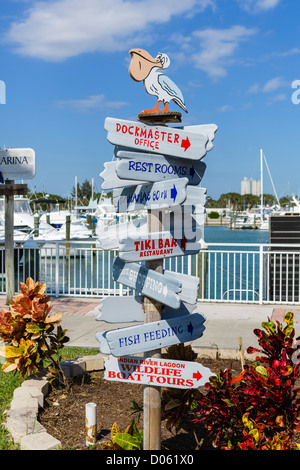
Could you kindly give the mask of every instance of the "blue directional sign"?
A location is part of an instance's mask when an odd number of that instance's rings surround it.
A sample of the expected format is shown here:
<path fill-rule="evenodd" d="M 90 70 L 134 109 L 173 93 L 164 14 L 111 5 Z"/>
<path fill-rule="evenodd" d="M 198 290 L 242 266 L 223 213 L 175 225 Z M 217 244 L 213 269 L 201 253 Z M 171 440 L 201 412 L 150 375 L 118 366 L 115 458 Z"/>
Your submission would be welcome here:
<path fill-rule="evenodd" d="M 152 350 L 171 346 L 175 344 L 189 342 L 201 337 L 205 329 L 204 323 L 206 319 L 201 313 L 194 313 L 180 317 L 174 318 L 167 320 L 163 320 L 130 327 L 113 330 L 107 332 L 103 335 L 109 348 L 110 352 L 113 356 L 119 357 L 131 354 L 135 354 Z M 100 337 L 96 335 L 96 339 L 100 340 Z"/>
<path fill-rule="evenodd" d="M 169 156 L 155 155 L 147 153 L 137 152 L 120 151 L 116 154 L 122 160 L 115 162 L 116 168 L 116 174 L 126 182 L 131 179 L 134 180 L 141 180 L 151 182 L 156 182 L 166 180 L 187 177 L 190 185 L 199 185 L 202 179 L 206 168 L 205 163 L 198 161 L 190 161 L 185 159 L 175 158 Z"/>
<path fill-rule="evenodd" d="M 186 200 L 188 179 L 183 177 L 182 179 L 162 181 L 156 183 L 133 186 L 120 189 L 115 189 L 113 192 L 113 203 L 116 209 L 116 212 L 123 212 L 147 209 L 160 209 L 182 204 Z"/>
<path fill-rule="evenodd" d="M 174 280 L 169 277 L 165 277 L 164 275 L 137 263 L 126 263 L 118 257 L 116 257 L 113 264 L 113 279 L 118 282 L 136 290 L 136 291 L 171 307 L 178 309 L 180 305 L 180 299 L 177 293 L 181 292 L 181 282 L 178 280 Z"/>

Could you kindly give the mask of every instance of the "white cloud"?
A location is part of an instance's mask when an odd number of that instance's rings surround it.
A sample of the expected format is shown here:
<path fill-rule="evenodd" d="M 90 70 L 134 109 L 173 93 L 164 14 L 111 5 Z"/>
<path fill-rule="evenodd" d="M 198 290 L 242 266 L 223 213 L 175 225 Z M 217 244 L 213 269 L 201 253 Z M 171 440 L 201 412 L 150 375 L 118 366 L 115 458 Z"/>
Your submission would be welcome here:
<path fill-rule="evenodd" d="M 54 104 L 58 107 L 72 109 L 79 112 L 88 112 L 94 109 L 112 108 L 117 109 L 128 104 L 125 102 L 113 101 L 111 102 L 106 100 L 104 95 L 92 95 L 87 98 L 74 100 L 57 100 Z"/>
<path fill-rule="evenodd" d="M 279 5 L 282 0 L 237 0 L 241 7 L 250 13 L 257 13 L 267 11 L 273 9 Z"/>
<path fill-rule="evenodd" d="M 213 0 L 83 0 L 55 0 L 50 2 L 46 1 L 37 1 L 27 11 L 25 18 L 12 23 L 4 39 L 15 46 L 15 50 L 20 54 L 49 61 L 61 61 L 79 54 L 98 51 L 111 52 L 127 49 L 133 45 L 139 46 L 136 42 L 137 36 L 141 42 L 142 35 L 147 34 L 147 28 L 156 24 L 167 23 L 173 16 L 187 14 L 191 15 L 196 11 L 203 10 L 209 6 L 213 6 Z"/>
<path fill-rule="evenodd" d="M 284 81 L 281 77 L 275 77 L 267 82 L 264 86 L 262 90 L 262 91 L 267 93 L 275 91 L 282 87 L 285 87 L 287 83 L 288 82 Z"/>
<path fill-rule="evenodd" d="M 249 94 L 255 94 L 260 92 L 265 93 L 270 93 L 276 91 L 281 88 L 288 87 L 290 87 L 290 82 L 289 82 L 285 80 L 281 77 L 274 77 L 266 82 L 263 86 L 261 86 L 257 83 L 256 83 L 249 87 L 249 88 L 246 93 Z"/>
<path fill-rule="evenodd" d="M 197 40 L 196 48 L 200 44 L 200 51 L 194 52 L 190 55 L 196 68 L 203 70 L 209 74 L 212 78 L 217 79 L 226 76 L 227 72 L 227 66 L 234 62 L 234 54 L 238 48 L 241 42 L 246 41 L 251 36 L 256 33 L 256 29 L 248 29 L 243 26 L 237 25 L 227 29 L 207 29 L 193 32 L 192 37 L 193 41 L 189 41 L 189 46 L 193 43 L 195 48 L 195 40 Z"/>

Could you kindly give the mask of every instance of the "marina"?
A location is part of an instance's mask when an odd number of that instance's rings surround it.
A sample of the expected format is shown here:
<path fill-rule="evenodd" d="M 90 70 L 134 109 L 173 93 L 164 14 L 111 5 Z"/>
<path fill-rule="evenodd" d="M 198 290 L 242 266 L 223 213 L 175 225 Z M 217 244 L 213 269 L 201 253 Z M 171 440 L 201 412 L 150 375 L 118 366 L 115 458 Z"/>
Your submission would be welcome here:
<path fill-rule="evenodd" d="M 254 230 L 230 230 L 227 226 L 212 227 L 206 226 L 204 230 L 205 245 L 198 254 L 164 259 L 164 270 L 200 277 L 200 282 L 197 299 L 202 302 L 267 304 L 299 304 L 299 244 L 269 243 L 269 232 Z M 44 242 L 34 241 L 15 247 L 14 253 L 15 261 L 15 289 L 18 290 L 18 282 L 24 282 L 28 276 L 46 282 L 48 294 L 54 297 L 71 297 L 102 298 L 108 296 L 134 296 L 134 290 L 113 280 L 113 263 L 119 252 L 113 249 L 103 250 L 95 240 L 76 241 L 54 240 L 46 246 Z M 275 284 L 271 269 L 272 262 L 281 272 Z M 5 294 L 5 274 L 0 281 L 1 293 Z M 1 256 L 0 272 L 4 273 L 4 256 Z M 286 260 L 288 256 L 288 266 L 286 270 Z"/>

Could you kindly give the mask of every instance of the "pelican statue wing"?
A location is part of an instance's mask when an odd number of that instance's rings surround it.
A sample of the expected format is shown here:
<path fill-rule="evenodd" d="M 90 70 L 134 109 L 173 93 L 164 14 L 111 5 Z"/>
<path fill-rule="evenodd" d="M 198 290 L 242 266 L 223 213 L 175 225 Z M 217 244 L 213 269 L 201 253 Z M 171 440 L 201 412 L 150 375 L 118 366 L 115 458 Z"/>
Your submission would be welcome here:
<path fill-rule="evenodd" d="M 158 78 L 158 82 L 161 87 L 177 105 L 181 108 L 186 112 L 187 112 L 187 110 L 185 106 L 184 99 L 180 89 L 178 87 L 169 77 L 163 74 L 159 74 Z"/>

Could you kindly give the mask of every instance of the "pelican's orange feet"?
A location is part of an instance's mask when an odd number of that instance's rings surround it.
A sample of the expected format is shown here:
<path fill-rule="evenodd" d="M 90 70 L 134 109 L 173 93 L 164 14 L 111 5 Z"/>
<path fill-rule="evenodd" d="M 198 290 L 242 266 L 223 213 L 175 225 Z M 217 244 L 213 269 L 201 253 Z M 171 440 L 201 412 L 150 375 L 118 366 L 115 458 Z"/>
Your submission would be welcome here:
<path fill-rule="evenodd" d="M 162 101 L 158 101 L 155 107 L 155 108 L 148 110 L 144 110 L 140 113 L 156 113 L 161 112 L 163 111 L 159 110 L 159 106 L 161 102 Z"/>

